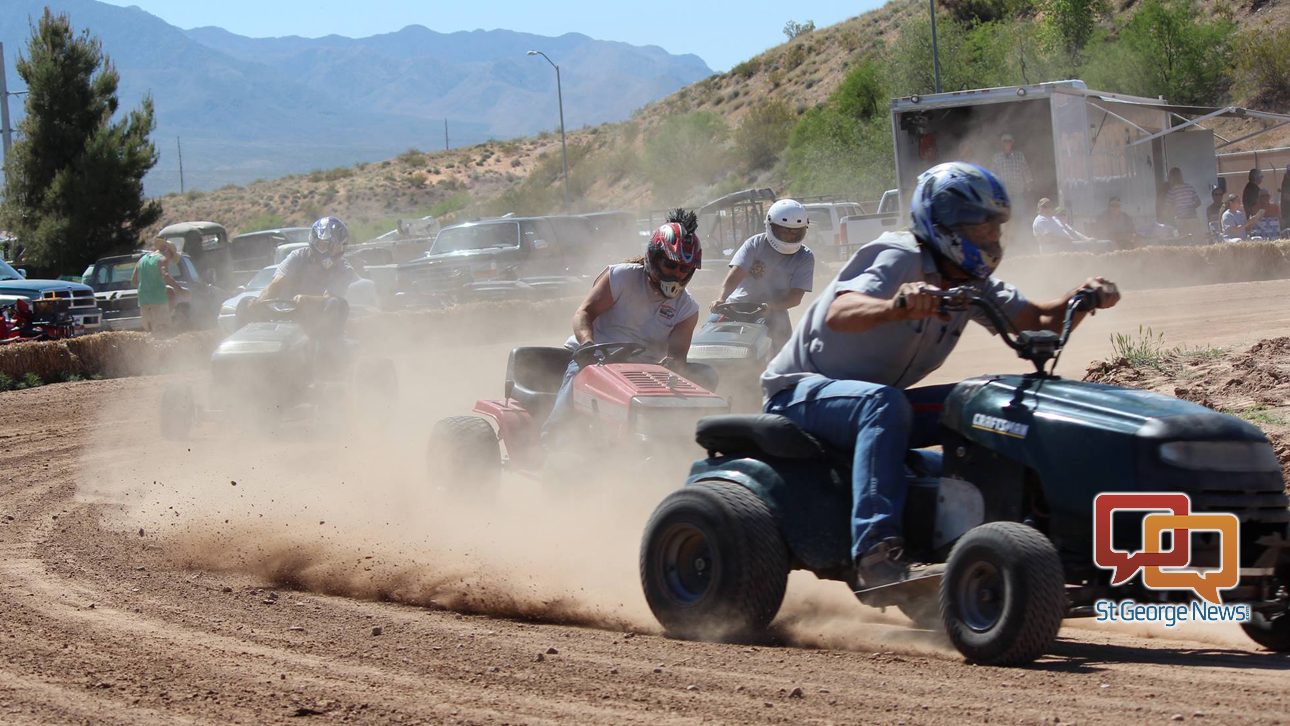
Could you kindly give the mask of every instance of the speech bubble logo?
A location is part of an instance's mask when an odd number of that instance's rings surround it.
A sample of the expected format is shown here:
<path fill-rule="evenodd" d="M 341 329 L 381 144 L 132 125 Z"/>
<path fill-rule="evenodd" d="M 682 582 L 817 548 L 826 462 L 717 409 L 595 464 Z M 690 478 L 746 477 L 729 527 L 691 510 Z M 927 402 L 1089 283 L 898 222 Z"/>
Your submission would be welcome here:
<path fill-rule="evenodd" d="M 1123 584 L 1145 567 L 1185 567 L 1190 561 L 1190 542 L 1184 527 L 1174 528 L 1171 550 L 1160 551 L 1158 533 L 1155 540 L 1148 540 L 1140 551 L 1135 552 L 1113 549 L 1113 514 L 1117 511 L 1169 512 L 1176 516 L 1190 515 L 1191 505 L 1189 497 L 1182 493 L 1157 492 L 1153 493 L 1103 493 L 1096 496 L 1094 502 L 1094 561 L 1097 566 L 1112 571 L 1112 586 Z"/>
<path fill-rule="evenodd" d="M 1239 519 L 1232 513 L 1208 513 L 1182 516 L 1150 513 L 1143 520 L 1144 536 L 1148 549 L 1159 548 L 1161 534 L 1168 529 L 1174 532 L 1174 544 L 1176 549 L 1178 532 L 1217 531 L 1220 537 L 1220 567 L 1216 570 L 1167 571 L 1158 566 L 1143 566 L 1143 584 L 1152 589 L 1190 589 L 1200 597 L 1213 604 L 1222 604 L 1220 590 L 1234 588 L 1239 582 Z"/>

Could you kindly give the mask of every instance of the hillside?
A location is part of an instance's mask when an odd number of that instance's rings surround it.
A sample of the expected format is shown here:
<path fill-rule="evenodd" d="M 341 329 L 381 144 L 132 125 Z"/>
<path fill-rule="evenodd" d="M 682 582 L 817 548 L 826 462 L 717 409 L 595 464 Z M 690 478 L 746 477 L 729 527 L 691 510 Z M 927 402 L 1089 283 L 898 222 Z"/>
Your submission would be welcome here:
<path fill-rule="evenodd" d="M 926 7 L 921 1 L 895 0 L 874 11 L 803 35 L 642 108 L 629 121 L 573 131 L 569 136 L 571 190 L 578 210 L 614 208 L 649 210 L 676 204 L 697 204 L 726 192 L 758 184 L 791 191 L 795 182 L 782 162 L 756 169 L 743 168 L 729 154 L 708 156 L 701 153 L 670 162 L 673 170 L 704 170 L 672 188 L 657 184 L 659 151 L 650 142 L 687 131 L 677 120 L 710 114 L 735 138 L 749 113 L 769 101 L 782 100 L 795 120 L 826 102 L 853 67 L 865 58 L 880 57 L 896 43 L 903 27 L 922 18 Z M 167 219 L 217 218 L 239 232 L 270 214 L 292 223 L 303 223 L 322 210 L 351 218 L 365 231 L 383 229 L 396 218 L 428 213 L 447 214 L 447 221 L 490 214 L 559 210 L 559 139 L 548 135 L 504 143 L 494 142 L 454 152 L 411 155 L 350 170 L 334 170 L 222 190 L 191 200 L 172 195 L 164 199 Z M 1290 2 L 1271 0 L 1254 10 L 1238 7 L 1233 16 L 1241 28 L 1290 26 Z M 1290 127 L 1284 127 L 1233 149 L 1249 146 L 1266 147 L 1290 143 Z M 1214 128 L 1229 139 L 1245 134 L 1255 126 L 1252 122 L 1226 121 Z M 1212 13 L 1221 3 L 1208 2 L 1201 6 Z"/>
<path fill-rule="evenodd" d="M 562 65 L 567 124 L 574 127 L 624 119 L 637 108 L 712 73 L 703 61 L 694 55 L 673 56 L 658 47 L 603 41 L 572 33 L 553 38 L 504 30 L 440 33 L 418 26 L 364 38 L 247 38 L 216 28 L 182 30 L 136 7 L 121 7 L 91 0 L 6 0 L 0 19 L 0 42 L 4 43 L 12 88 L 22 88 L 14 64 L 29 42 L 31 21 L 39 18 L 47 4 L 54 13 L 66 13 L 77 30 L 89 29 L 119 71 L 121 107 L 135 108 L 146 93 L 155 98 L 159 163 L 144 181 L 150 195 L 180 190 L 179 143 L 182 148 L 185 187 L 207 190 L 295 173 L 390 158 L 410 148 L 443 148 L 445 120 L 453 146 L 471 145 L 488 139 L 530 135 L 557 126 L 554 72 L 542 59 L 524 55 L 529 48 L 541 48 Z M 15 125 L 22 116 L 22 100 L 14 99 Z"/>

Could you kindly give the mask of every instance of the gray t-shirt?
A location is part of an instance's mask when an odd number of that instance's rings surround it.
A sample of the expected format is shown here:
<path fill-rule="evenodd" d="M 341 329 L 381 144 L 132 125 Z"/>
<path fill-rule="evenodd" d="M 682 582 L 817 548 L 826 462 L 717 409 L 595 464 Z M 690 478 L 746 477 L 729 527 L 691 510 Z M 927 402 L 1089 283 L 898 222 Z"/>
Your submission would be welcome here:
<path fill-rule="evenodd" d="M 763 233 L 752 236 L 742 244 L 730 261 L 730 267 L 740 267 L 746 271 L 745 277 L 727 299 L 728 302 L 768 303 L 781 300 L 793 289 L 812 290 L 814 270 L 814 255 L 808 247 L 803 246 L 794 255 L 785 255 L 775 251 Z M 782 316 L 787 324 L 787 311 L 777 309 L 776 314 Z"/>
<path fill-rule="evenodd" d="M 676 325 L 698 314 L 699 306 L 689 292 L 684 290 L 675 298 L 667 298 L 651 283 L 643 264 L 622 263 L 610 266 L 600 274 L 607 274 L 614 305 L 592 321 L 593 343 L 638 343 L 647 347 L 641 356 L 658 360 L 667 355 L 669 338 Z M 574 349 L 578 342 L 571 336 L 565 346 Z"/>
<path fill-rule="evenodd" d="M 297 295 L 321 295 L 326 294 L 339 298 L 345 298 L 349 285 L 360 278 L 345 259 L 338 260 L 328 269 L 324 269 L 321 264 L 311 258 L 312 250 L 307 247 L 290 252 L 279 266 L 275 278 L 286 278 L 286 288 L 280 293 L 284 299 L 289 299 Z"/>
<path fill-rule="evenodd" d="M 923 249 L 910 232 L 886 232 L 878 239 L 860 248 L 806 311 L 797 330 L 762 374 L 763 392 L 767 399 L 810 375 L 820 375 L 839 380 L 858 380 L 905 388 L 914 385 L 941 366 L 955 346 L 970 318 L 990 328 L 989 322 L 978 309 L 953 313 L 947 323 L 935 318 L 887 323 L 861 333 L 846 333 L 828 329 L 825 320 L 832 301 L 840 293 L 855 292 L 882 299 L 891 299 L 903 283 L 924 281 L 941 286 L 932 251 Z M 992 292 L 1008 316 L 1016 316 L 1027 304 L 1025 298 L 1012 286 L 993 277 L 976 283 L 982 290 Z"/>

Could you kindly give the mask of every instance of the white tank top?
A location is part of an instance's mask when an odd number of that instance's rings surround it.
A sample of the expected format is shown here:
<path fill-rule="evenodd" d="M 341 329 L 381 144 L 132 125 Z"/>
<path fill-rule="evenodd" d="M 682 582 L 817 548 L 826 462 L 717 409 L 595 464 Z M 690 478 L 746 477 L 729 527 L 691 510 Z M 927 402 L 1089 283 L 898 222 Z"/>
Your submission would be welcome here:
<path fill-rule="evenodd" d="M 667 298 L 650 282 L 643 264 L 624 263 L 610 266 L 601 274 L 609 274 L 609 286 L 615 304 L 595 319 L 592 325 L 593 343 L 638 343 L 647 347 L 642 357 L 660 359 L 667 355 L 668 340 L 674 327 L 699 312 L 699 306 L 689 292 L 684 290 L 677 298 Z M 577 347 L 576 339 L 571 336 L 565 346 L 571 348 Z"/>

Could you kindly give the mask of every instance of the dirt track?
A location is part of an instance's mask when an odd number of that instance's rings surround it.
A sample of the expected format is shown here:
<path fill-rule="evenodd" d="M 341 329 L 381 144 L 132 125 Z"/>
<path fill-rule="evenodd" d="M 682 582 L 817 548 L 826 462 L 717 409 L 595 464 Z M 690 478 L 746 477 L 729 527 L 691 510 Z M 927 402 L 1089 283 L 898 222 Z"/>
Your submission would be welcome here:
<path fill-rule="evenodd" d="M 358 722 L 569 723 L 775 722 L 956 723 L 1273 723 L 1290 721 L 1290 658 L 1259 652 L 1238 630 L 1106 630 L 1075 622 L 1064 629 L 1055 653 L 1029 669 L 967 667 L 937 634 L 911 630 L 900 616 L 862 609 L 835 587 L 795 577 L 776 647 L 675 642 L 658 636 L 635 584 L 634 542 L 654 495 L 624 504 L 613 516 L 569 503 L 549 512 L 524 482 L 506 482 L 516 504 L 496 514 L 453 510 L 416 492 L 425 485 L 416 443 L 429 421 L 500 385 L 500 346 L 400 358 L 403 381 L 465 366 L 481 368 L 468 385 L 409 393 L 406 403 L 417 410 L 393 435 L 331 441 L 291 440 L 260 448 L 224 431 L 191 446 L 136 442 L 154 431 L 159 378 L 61 384 L 0 396 L 0 618 L 0 723 L 270 722 L 299 717 Z M 1166 344 L 1235 344 L 1290 333 L 1290 281 L 1139 293 L 1079 331 L 1060 368 L 1072 376 L 1109 351 L 1109 332 L 1137 332 L 1138 322 L 1166 332 Z M 1017 369 L 1019 362 L 988 336 L 971 334 L 937 381 L 995 369 Z M 333 465 L 316 447 L 350 453 Z M 283 473 L 310 467 L 317 469 L 298 481 Z M 236 460 L 216 472 L 211 462 Z"/>

